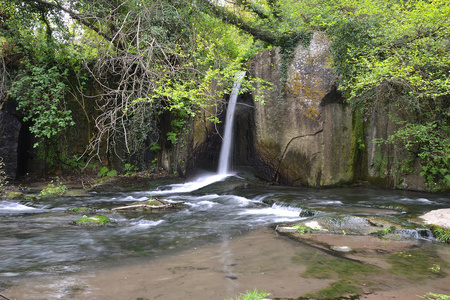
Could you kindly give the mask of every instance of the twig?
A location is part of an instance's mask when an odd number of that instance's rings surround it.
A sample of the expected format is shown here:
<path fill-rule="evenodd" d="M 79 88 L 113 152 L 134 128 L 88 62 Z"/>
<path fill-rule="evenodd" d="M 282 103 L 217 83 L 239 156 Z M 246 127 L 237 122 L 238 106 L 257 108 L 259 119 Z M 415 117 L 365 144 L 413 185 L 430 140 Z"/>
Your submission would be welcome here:
<path fill-rule="evenodd" d="M 0 297 L 3 297 L 1 298 L 8 300 L 12 300 L 8 298 L 1 294 L 0 293 Z"/>

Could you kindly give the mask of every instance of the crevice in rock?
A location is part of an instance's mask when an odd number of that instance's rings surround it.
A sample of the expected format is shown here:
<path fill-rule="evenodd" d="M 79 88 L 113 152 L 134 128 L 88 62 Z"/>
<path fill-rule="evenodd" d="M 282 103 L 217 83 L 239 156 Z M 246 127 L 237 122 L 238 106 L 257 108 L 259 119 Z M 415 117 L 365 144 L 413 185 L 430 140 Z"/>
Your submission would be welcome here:
<path fill-rule="evenodd" d="M 318 134 L 319 133 L 323 132 L 323 129 L 321 129 L 313 133 L 306 134 L 293 137 L 286 145 L 284 150 L 277 164 L 277 165 L 273 178 L 274 181 L 278 182 L 279 172 L 282 163 L 284 159 L 288 149 L 291 143 L 296 139 L 310 136 L 314 136 Z"/>

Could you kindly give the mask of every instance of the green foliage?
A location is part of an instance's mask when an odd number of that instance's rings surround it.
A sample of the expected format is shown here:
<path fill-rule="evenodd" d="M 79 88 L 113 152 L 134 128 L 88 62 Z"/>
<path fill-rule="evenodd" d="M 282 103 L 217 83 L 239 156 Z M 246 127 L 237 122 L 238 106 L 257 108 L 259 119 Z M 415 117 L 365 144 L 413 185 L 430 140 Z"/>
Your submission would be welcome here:
<path fill-rule="evenodd" d="M 446 229 L 436 225 L 432 225 L 431 228 L 430 228 L 436 238 L 439 242 L 446 243 L 450 243 L 450 229 Z"/>
<path fill-rule="evenodd" d="M 313 229 L 307 226 L 295 225 L 297 226 L 293 226 L 293 228 L 295 228 L 298 233 L 303 234 L 312 233 L 313 231 Z"/>
<path fill-rule="evenodd" d="M 100 170 L 97 175 L 97 177 L 101 178 L 104 177 L 108 178 L 111 177 L 116 177 L 118 174 L 116 170 L 109 170 L 109 168 L 105 166 L 103 166 Z"/>
<path fill-rule="evenodd" d="M 47 187 L 42 190 L 39 195 L 40 196 L 62 196 L 68 189 L 68 187 L 62 183 L 58 176 L 55 185 L 52 180 L 47 186 Z"/>
<path fill-rule="evenodd" d="M 430 300 L 450 300 L 450 296 L 448 295 L 432 293 L 431 292 L 423 296 L 419 296 L 420 298 Z"/>
<path fill-rule="evenodd" d="M 18 108 L 25 114 L 24 121 L 32 120 L 34 124 L 30 127 L 30 131 L 39 139 L 51 139 L 57 136 L 65 127 L 74 125 L 71 115 L 71 111 L 66 109 L 64 99 L 67 87 L 64 83 L 64 79 L 67 75 L 67 70 L 61 71 L 55 66 L 48 68 L 44 66 L 37 66 L 28 64 L 25 70 L 18 74 L 18 79 L 14 82 L 11 94 L 18 103 Z"/>
<path fill-rule="evenodd" d="M 389 234 L 390 233 L 396 232 L 394 231 L 396 230 L 395 226 L 391 226 L 390 228 L 384 228 L 374 232 L 370 233 L 370 235 L 379 236 L 385 236 Z"/>
<path fill-rule="evenodd" d="M 111 171 L 107 172 L 106 177 L 116 177 L 118 174 L 116 170 L 109 170 Z"/>
<path fill-rule="evenodd" d="M 421 173 L 430 190 L 450 189 L 449 143 L 450 139 L 449 121 L 450 77 L 450 52 L 448 34 L 450 30 L 450 9 L 447 1 L 418 1 L 388 3 L 384 1 L 341 1 L 346 7 L 344 17 L 331 24 L 326 30 L 333 38 L 332 50 L 335 65 L 341 75 L 340 88 L 353 106 L 366 112 L 366 116 L 374 109 L 389 111 L 393 121 L 398 125 L 397 130 L 386 142 L 399 146 L 409 152 L 409 157 L 399 165 L 404 174 L 412 171 L 411 165 L 418 158 L 423 168 Z"/>
<path fill-rule="evenodd" d="M 106 176 L 106 175 L 109 170 L 109 168 L 105 166 L 103 166 L 98 173 L 97 176 L 98 177 L 100 178 Z"/>
<path fill-rule="evenodd" d="M 154 152 L 159 152 L 161 150 L 161 146 L 156 142 L 153 142 L 150 147 L 150 150 Z"/>
<path fill-rule="evenodd" d="M 128 163 L 127 162 L 124 166 L 125 177 L 126 176 L 134 175 L 138 169 L 137 167 Z"/>
<path fill-rule="evenodd" d="M 258 291 L 255 287 L 255 289 L 251 291 L 247 291 L 245 294 L 241 294 L 235 298 L 233 299 L 238 300 L 260 300 L 270 296 L 270 293 L 266 293 L 265 291 Z"/>

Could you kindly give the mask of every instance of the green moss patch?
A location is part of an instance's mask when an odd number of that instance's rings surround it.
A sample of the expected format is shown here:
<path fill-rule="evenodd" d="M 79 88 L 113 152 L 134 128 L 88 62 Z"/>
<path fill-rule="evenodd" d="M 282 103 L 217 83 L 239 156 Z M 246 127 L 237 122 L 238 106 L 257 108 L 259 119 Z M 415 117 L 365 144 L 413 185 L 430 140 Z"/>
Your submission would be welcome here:
<path fill-rule="evenodd" d="M 108 217 L 100 215 L 89 217 L 85 215 L 83 217 L 79 219 L 74 221 L 74 223 L 77 225 L 90 226 L 102 226 L 110 223 L 111 221 Z"/>
<path fill-rule="evenodd" d="M 331 283 L 329 287 L 314 293 L 308 293 L 303 296 L 309 299 L 343 299 L 343 295 L 347 295 L 346 299 L 359 299 L 359 295 L 363 292 L 362 288 L 354 284 L 354 282 L 347 280 L 342 280 L 335 282 Z"/>
<path fill-rule="evenodd" d="M 333 257 L 323 254 L 318 254 L 304 259 L 308 263 L 307 270 L 300 276 L 305 278 L 309 277 L 323 279 L 331 279 L 335 278 L 344 279 L 348 279 L 360 277 L 364 275 L 376 273 L 380 271 L 373 266 L 357 262 L 352 260 Z M 299 259 L 297 256 L 293 258 L 294 262 Z"/>
<path fill-rule="evenodd" d="M 418 249 L 395 253 L 389 256 L 387 260 L 392 266 L 388 271 L 391 273 L 404 276 L 409 279 L 414 281 L 418 280 L 429 279 L 440 277 L 444 277 L 448 274 L 443 270 L 448 267 L 448 263 L 443 260 L 434 252 L 426 250 L 420 250 Z"/>
<path fill-rule="evenodd" d="M 339 258 L 316 252 L 308 255 L 299 255 L 292 258 L 293 262 L 307 265 L 306 271 L 299 276 L 306 278 L 329 279 L 335 279 L 336 281 L 332 283 L 326 288 L 313 293 L 304 294 L 305 299 L 342 299 L 343 296 L 348 297 L 345 299 L 357 299 L 358 295 L 362 293 L 364 287 L 366 288 L 371 284 L 369 280 L 364 280 L 367 277 L 382 273 L 380 269 L 370 265 L 347 259 Z"/>

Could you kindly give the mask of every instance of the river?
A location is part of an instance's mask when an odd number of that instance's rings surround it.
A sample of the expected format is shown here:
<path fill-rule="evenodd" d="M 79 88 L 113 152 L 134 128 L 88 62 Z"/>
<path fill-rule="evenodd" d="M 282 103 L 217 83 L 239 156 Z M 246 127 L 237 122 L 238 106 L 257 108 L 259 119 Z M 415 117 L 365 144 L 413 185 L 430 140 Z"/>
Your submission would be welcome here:
<path fill-rule="evenodd" d="M 171 184 L 151 182 L 147 190 L 114 192 L 104 191 L 92 191 L 83 196 L 24 201 L 0 200 L 0 293 L 11 299 L 182 299 L 182 295 L 189 295 L 188 299 L 227 299 L 254 288 L 269 290 L 274 296 L 297 298 L 305 293 L 324 288 L 336 279 L 330 278 L 306 278 L 299 280 L 301 274 L 306 268 L 306 262 L 294 264 L 294 257 L 308 257 L 320 251 L 274 233 L 273 224 L 288 224 L 301 220 L 300 213 L 305 207 L 325 213 L 372 215 L 390 215 L 405 218 L 412 217 L 433 209 L 450 207 L 450 198 L 442 195 L 360 188 L 310 189 L 266 185 L 254 179 L 244 178 L 245 174 L 223 175 L 208 182 L 213 173 L 184 184 L 180 183 Z M 185 201 L 181 208 L 162 213 L 113 213 L 110 209 L 154 197 L 168 201 Z M 82 215 L 70 212 L 70 208 L 82 206 L 91 208 L 113 220 L 112 225 L 92 228 L 73 225 L 73 221 Z M 432 241 L 415 236 L 409 238 L 416 248 L 433 247 L 443 258 L 442 269 L 446 268 L 444 261 L 449 263 L 449 248 Z M 448 284 L 438 282 L 448 278 L 437 278 L 430 292 L 446 291 Z M 380 209 L 395 205 L 407 208 L 407 213 Z"/>

